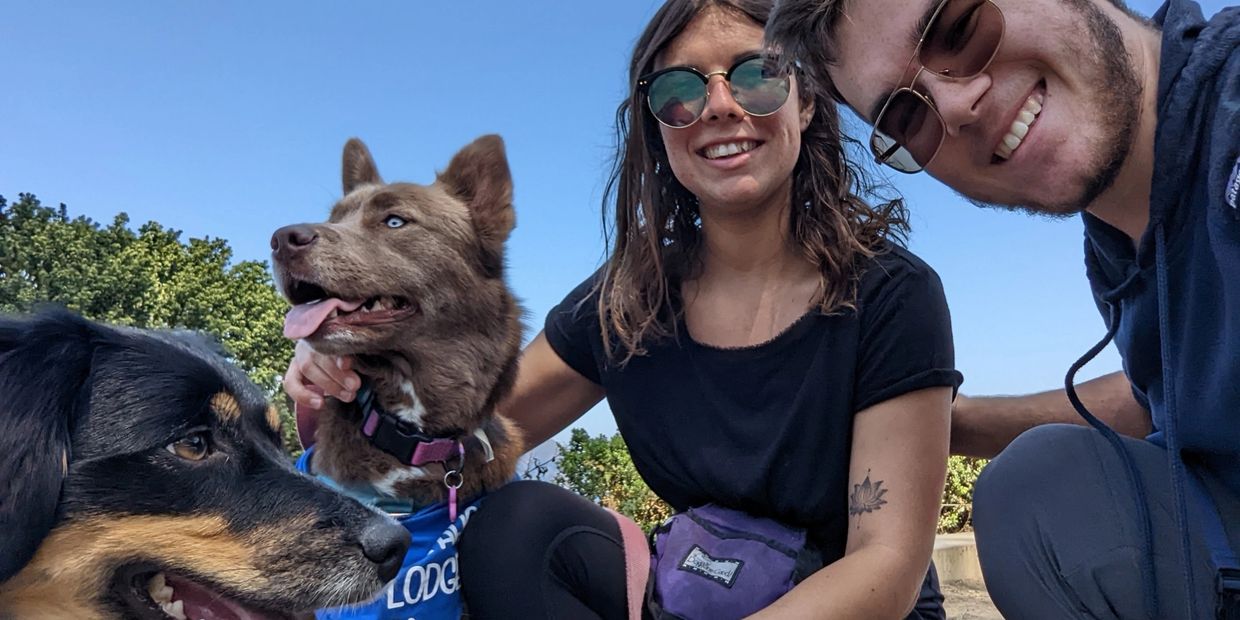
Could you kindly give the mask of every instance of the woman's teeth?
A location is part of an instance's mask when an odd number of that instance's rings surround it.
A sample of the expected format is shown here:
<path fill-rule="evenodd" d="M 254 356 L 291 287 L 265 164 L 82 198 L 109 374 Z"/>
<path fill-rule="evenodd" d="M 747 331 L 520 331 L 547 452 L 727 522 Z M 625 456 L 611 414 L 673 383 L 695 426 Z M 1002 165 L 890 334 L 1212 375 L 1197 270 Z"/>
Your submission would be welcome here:
<path fill-rule="evenodd" d="M 716 159 L 731 156 L 750 151 L 756 147 L 758 143 L 751 141 L 740 141 L 713 145 L 705 148 L 702 154 L 708 159 Z"/>
<path fill-rule="evenodd" d="M 993 154 L 1004 160 L 1009 159 L 1014 152 L 1021 144 L 1028 132 L 1030 127 L 1036 120 L 1042 109 L 1042 102 L 1043 94 L 1035 93 L 1027 99 L 1017 117 L 1013 122 L 1008 132 L 1003 138 Z"/>

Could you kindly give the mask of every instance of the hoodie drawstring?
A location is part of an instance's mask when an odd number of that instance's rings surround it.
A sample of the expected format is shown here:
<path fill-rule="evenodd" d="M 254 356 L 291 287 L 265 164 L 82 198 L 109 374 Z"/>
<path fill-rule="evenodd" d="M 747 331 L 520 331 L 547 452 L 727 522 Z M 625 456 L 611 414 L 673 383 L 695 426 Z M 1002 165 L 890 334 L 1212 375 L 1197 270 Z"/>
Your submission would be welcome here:
<path fill-rule="evenodd" d="M 1162 363 L 1162 388 L 1165 411 L 1164 432 L 1170 466 L 1176 524 L 1181 535 L 1180 541 L 1183 577 L 1187 592 L 1187 618 L 1197 618 L 1191 544 L 1188 527 L 1187 505 L 1184 486 L 1185 475 L 1178 437 L 1178 421 L 1174 387 L 1174 352 L 1169 334 L 1170 330 L 1165 238 L 1165 230 L 1162 222 L 1157 222 L 1154 229 L 1158 311 L 1159 317 L 1159 333 Z"/>
<path fill-rule="evenodd" d="M 1145 561 L 1140 563 L 1146 608 L 1152 610 L 1151 617 L 1159 618 L 1156 582 L 1152 561 L 1152 527 L 1146 494 L 1136 464 L 1116 432 L 1088 411 L 1078 396 L 1074 387 L 1076 373 L 1102 351 L 1114 338 L 1119 325 L 1120 309 L 1118 302 L 1109 296 L 1104 300 L 1110 315 L 1107 334 L 1071 366 L 1065 378 L 1065 389 L 1069 400 L 1077 412 L 1084 420 L 1101 433 L 1112 446 L 1125 464 L 1126 477 L 1136 499 L 1137 513 L 1143 536 L 1142 550 Z M 1135 272 L 1116 292 L 1124 289 L 1137 277 Z"/>

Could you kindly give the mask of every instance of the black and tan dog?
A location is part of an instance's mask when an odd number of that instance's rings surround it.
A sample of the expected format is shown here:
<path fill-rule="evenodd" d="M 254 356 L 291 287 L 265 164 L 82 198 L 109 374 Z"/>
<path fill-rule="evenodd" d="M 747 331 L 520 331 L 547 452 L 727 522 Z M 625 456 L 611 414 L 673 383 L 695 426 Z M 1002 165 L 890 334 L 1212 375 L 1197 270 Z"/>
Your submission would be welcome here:
<path fill-rule="evenodd" d="M 0 318 L 0 618 L 35 619 L 100 618 L 285 619 L 316 607 L 368 600 L 396 573 L 409 543 L 404 529 L 391 520 L 293 470 L 280 447 L 279 419 L 259 391 L 240 371 L 225 362 L 208 342 L 190 333 L 151 332 L 102 326 L 63 311 L 46 311 L 29 318 Z"/>
<path fill-rule="evenodd" d="M 495 405 L 512 387 L 521 340 L 521 309 L 504 281 L 504 243 L 514 226 L 511 179 L 502 141 L 496 136 L 484 136 L 461 150 L 433 184 L 383 183 L 367 148 L 357 139 L 347 142 L 343 157 L 343 197 L 333 208 L 327 223 L 290 226 L 278 230 L 271 241 L 278 286 L 294 306 L 286 322 L 286 337 L 307 339 L 319 353 L 355 356 L 358 371 L 371 383 L 370 397 L 348 404 L 330 399 L 318 423 L 312 469 L 348 488 L 362 488 L 421 507 L 449 500 L 447 485 L 459 485 L 459 501 L 466 502 L 511 480 L 521 448 L 509 421 L 495 414 Z"/>

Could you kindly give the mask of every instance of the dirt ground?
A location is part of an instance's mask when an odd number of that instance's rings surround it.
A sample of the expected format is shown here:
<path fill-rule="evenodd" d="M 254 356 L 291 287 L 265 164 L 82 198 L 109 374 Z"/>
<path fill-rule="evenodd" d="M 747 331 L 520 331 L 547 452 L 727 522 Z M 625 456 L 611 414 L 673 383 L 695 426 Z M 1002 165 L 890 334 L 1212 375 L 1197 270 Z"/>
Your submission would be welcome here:
<path fill-rule="evenodd" d="M 1002 617 L 992 604 L 986 591 L 981 584 L 973 584 L 965 582 L 957 582 L 943 585 L 942 588 L 945 599 L 944 606 L 949 620 L 1001 620 Z"/>

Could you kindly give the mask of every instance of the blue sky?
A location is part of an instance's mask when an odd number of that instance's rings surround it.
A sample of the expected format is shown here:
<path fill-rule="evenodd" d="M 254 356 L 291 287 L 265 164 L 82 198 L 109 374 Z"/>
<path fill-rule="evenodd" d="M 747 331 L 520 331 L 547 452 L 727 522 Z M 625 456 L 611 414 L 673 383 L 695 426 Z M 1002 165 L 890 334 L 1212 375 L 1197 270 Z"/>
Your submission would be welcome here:
<path fill-rule="evenodd" d="M 531 337 L 549 309 L 603 260 L 600 201 L 611 154 L 614 110 L 625 93 L 626 67 L 632 45 L 658 1 L 574 2 L 540 0 L 447 2 L 221 2 L 7 2 L 0 12 L 0 196 L 32 191 L 47 203 L 67 203 L 71 212 L 107 222 L 123 210 L 136 225 L 152 219 L 192 236 L 228 239 L 238 259 L 268 260 L 271 231 L 288 223 L 322 220 L 340 191 L 339 150 L 350 135 L 367 141 L 385 178 L 428 183 L 458 149 L 479 135 L 499 132 L 506 141 L 514 178 L 518 225 L 509 245 L 510 281 L 528 309 Z M 958 368 L 965 374 L 965 393 L 1021 393 L 1060 386 L 1067 366 L 1104 333 L 1083 275 L 1080 220 L 1049 221 L 973 208 L 925 175 L 891 178 L 910 204 L 914 229 L 910 246 L 941 275 L 953 316 Z M 594 433 L 615 431 L 606 407 L 597 407 L 577 423 Z M 1120 368 L 1112 348 L 1080 374 L 1086 379 Z M 1149 15 L 1159 3 L 1139 0 L 1128 4 Z M 1207 15 L 1224 7 L 1224 0 L 1202 2 Z"/>

